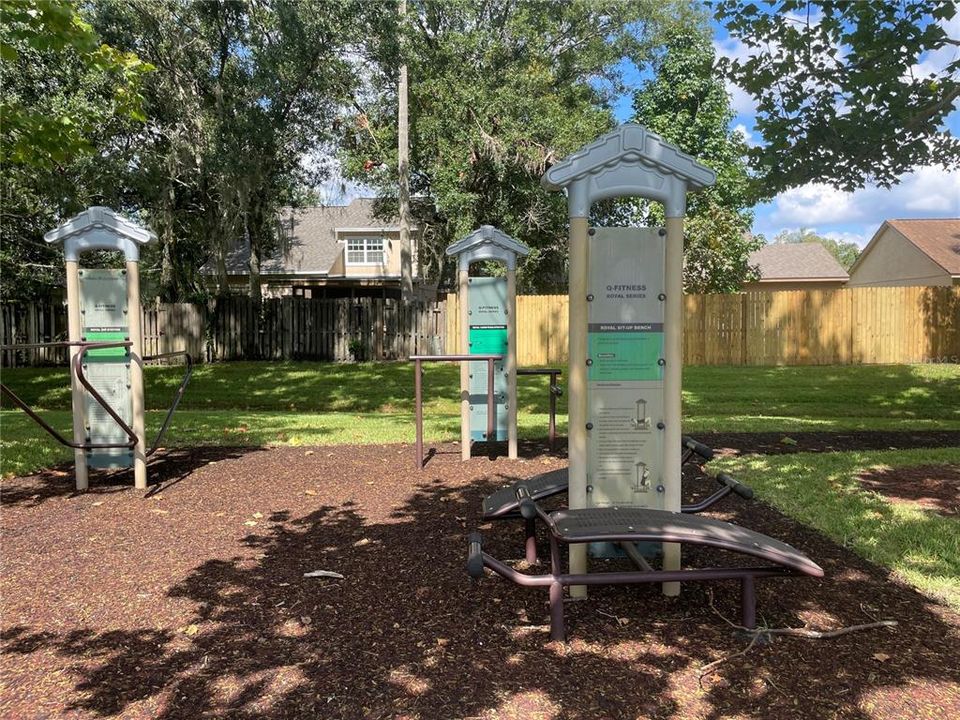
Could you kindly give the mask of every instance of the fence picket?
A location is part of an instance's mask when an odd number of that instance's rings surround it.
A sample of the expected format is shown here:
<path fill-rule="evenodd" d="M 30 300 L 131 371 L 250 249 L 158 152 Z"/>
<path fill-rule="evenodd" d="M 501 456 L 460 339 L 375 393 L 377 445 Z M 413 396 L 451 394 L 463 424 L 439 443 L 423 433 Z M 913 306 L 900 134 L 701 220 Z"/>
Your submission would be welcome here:
<path fill-rule="evenodd" d="M 960 362 L 960 287 L 879 287 L 832 290 L 771 292 L 753 291 L 739 295 L 687 296 L 684 300 L 684 362 L 689 365 L 760 365 Z M 340 299 L 267 298 L 259 308 L 248 297 L 220 297 L 206 305 L 152 303 L 143 308 L 144 353 L 149 355 L 184 349 L 198 360 L 351 360 L 350 341 L 359 339 L 368 358 L 375 360 L 403 359 L 417 353 L 459 352 L 459 298 L 451 293 L 437 302 L 404 302 L 383 298 Z M 518 358 L 521 365 L 561 365 L 566 362 L 568 305 L 567 296 L 519 296 L 517 304 Z M 0 339 L 4 345 L 18 345 L 66 339 L 66 310 L 62 303 L 7 303 L 0 305 Z M 0 368 L 66 363 L 67 351 L 61 350 L 5 350 L 0 353 Z"/>

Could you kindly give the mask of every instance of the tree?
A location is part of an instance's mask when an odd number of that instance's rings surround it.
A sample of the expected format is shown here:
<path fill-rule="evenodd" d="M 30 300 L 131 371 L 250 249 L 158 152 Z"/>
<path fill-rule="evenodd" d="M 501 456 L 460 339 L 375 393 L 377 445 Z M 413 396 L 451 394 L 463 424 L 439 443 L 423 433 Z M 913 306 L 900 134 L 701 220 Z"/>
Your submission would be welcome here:
<path fill-rule="evenodd" d="M 0 99 L 0 161 L 4 167 L 0 180 L 0 206 L 2 210 L 2 239 L 0 243 L 0 273 L 3 277 L 0 299 L 21 300 L 48 295 L 51 288 L 60 284 L 63 270 L 61 250 L 44 244 L 42 234 L 92 202 L 114 201 L 117 197 L 117 177 L 130 153 L 122 139 L 140 127 L 143 120 L 141 88 L 152 68 L 132 53 L 122 52 L 100 41 L 98 34 L 79 15 L 74 3 L 63 0 L 34 1 L 0 4 L 0 69 L 4 78 Z"/>
<path fill-rule="evenodd" d="M 861 249 L 856 244 L 818 235 L 814 230 L 807 228 L 801 228 L 797 230 L 791 231 L 785 230 L 781 232 L 774 238 L 773 242 L 779 244 L 812 243 L 818 243 L 824 246 L 846 271 L 850 269 L 859 255 Z"/>
<path fill-rule="evenodd" d="M 613 122 L 608 102 L 621 87 L 619 64 L 626 56 L 645 63 L 663 27 L 677 21 L 687 4 L 583 0 L 559 3 L 538 1 L 492 2 L 422 0 L 408 3 L 404 49 L 410 80 L 411 192 L 421 198 L 415 219 L 424 236 L 419 245 L 421 268 L 438 280 L 444 264 L 443 247 L 482 224 L 492 224 L 534 248 L 519 273 L 522 287 L 546 289 L 564 283 L 566 257 L 564 200 L 560 195 L 542 190 L 539 177 L 552 163 L 609 129 Z M 370 82 L 356 94 L 352 115 L 345 124 L 342 158 L 347 176 L 374 187 L 389 209 L 396 199 L 396 69 L 399 65 L 395 15 L 383 13 L 382 25 L 373 28 L 364 71 Z"/>
<path fill-rule="evenodd" d="M 146 91 L 150 120 L 142 139 L 148 152 L 140 159 L 138 193 L 160 236 L 158 285 L 163 299 L 180 300 L 205 290 L 199 267 L 207 260 L 213 260 L 225 282 L 224 255 L 239 241 L 249 244 L 250 295 L 260 300 L 259 263 L 282 240 L 277 217 L 280 206 L 301 204 L 310 196 L 306 189 L 317 182 L 317 174 L 302 160 L 330 139 L 337 108 L 344 102 L 355 81 L 345 57 L 349 46 L 361 35 L 357 24 L 361 11 L 360 3 L 325 0 L 291 3 L 266 3 L 244 0 L 227 3 L 156 3 L 149 0 L 115 0 L 97 5 L 96 24 L 120 46 L 135 48 L 162 69 Z"/>
<path fill-rule="evenodd" d="M 779 0 L 765 4 L 744 0 L 712 0 L 717 20 L 750 50 L 749 56 L 726 63 L 730 78 L 757 100 L 756 125 L 765 143 L 751 150 L 751 161 L 764 183 L 756 185 L 757 198 L 768 198 L 788 188 L 819 181 L 851 192 L 869 182 L 887 188 L 916 166 L 933 164 L 952 169 L 960 165 L 960 141 L 942 126 L 960 94 L 960 54 L 954 53 L 943 69 L 924 69 L 919 58 L 926 53 L 960 46 L 960 39 L 948 37 L 945 22 L 958 13 L 954 0 L 903 0 L 899 2 L 839 2 L 832 0 Z"/>
<path fill-rule="evenodd" d="M 740 291 L 744 283 L 760 278 L 758 268 L 749 264 L 749 254 L 764 244 L 763 236 L 755 236 L 744 229 L 741 217 L 729 209 L 711 202 L 696 215 L 687 217 L 684 229 L 684 292 L 692 294 L 719 293 L 731 293 Z"/>
<path fill-rule="evenodd" d="M 654 64 L 655 75 L 638 89 L 633 98 L 634 120 L 717 172 L 716 184 L 689 196 L 685 231 L 684 284 L 688 293 L 735 292 L 754 276 L 747 259 L 750 252 L 762 245 L 762 239 L 754 238 L 749 231 L 753 219 L 749 191 L 751 181 L 746 164 L 747 149 L 741 135 L 729 128 L 734 116 L 722 78 L 716 67 L 716 59 L 709 32 L 704 28 L 680 26 L 667 34 L 664 49 Z M 633 201 L 636 222 L 650 225 L 663 224 L 663 209 L 658 203 Z"/>

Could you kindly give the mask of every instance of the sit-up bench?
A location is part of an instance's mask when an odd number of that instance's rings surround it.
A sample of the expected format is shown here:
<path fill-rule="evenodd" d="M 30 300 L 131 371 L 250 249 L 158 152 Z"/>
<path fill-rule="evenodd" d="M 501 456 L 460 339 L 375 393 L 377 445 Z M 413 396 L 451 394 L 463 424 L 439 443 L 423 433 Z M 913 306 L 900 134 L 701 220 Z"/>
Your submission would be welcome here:
<path fill-rule="evenodd" d="M 754 582 L 756 578 L 798 575 L 823 577 L 823 569 L 790 545 L 730 523 L 696 515 L 635 508 L 596 508 L 558 511 L 547 513 L 540 509 L 524 487 L 520 486 L 517 491 L 519 509 L 522 517 L 528 520 L 541 519 L 549 528 L 551 561 L 549 574 L 529 575 L 518 571 L 484 552 L 480 533 L 470 533 L 467 568 L 471 578 L 481 578 L 485 567 L 520 585 L 549 587 L 551 640 L 564 640 L 563 587 L 574 585 L 635 584 L 653 582 L 680 582 L 739 579 L 741 583 L 741 620 L 744 627 L 753 629 L 756 624 Z M 603 542 L 635 543 L 645 541 L 712 546 L 762 560 L 767 565 L 671 570 L 655 570 L 640 558 L 641 565 L 637 571 L 582 574 L 564 574 L 561 568 L 560 544 Z"/>
<path fill-rule="evenodd" d="M 482 517 L 483 521 L 521 519 L 517 490 L 522 486 L 533 501 L 538 501 L 568 492 L 568 473 L 566 468 L 546 473 L 527 480 L 522 480 L 499 489 L 484 498 L 482 505 Z M 681 513 L 700 513 L 733 492 L 746 499 L 752 498 L 753 492 L 751 488 L 740 483 L 726 473 L 720 473 L 714 478 L 722 487 L 699 502 L 681 506 Z M 694 456 L 706 461 L 713 457 L 712 449 L 688 437 L 683 437 L 684 454 L 681 462 L 686 462 Z M 537 563 L 535 518 L 527 518 L 525 522 L 525 556 L 528 563 Z"/>

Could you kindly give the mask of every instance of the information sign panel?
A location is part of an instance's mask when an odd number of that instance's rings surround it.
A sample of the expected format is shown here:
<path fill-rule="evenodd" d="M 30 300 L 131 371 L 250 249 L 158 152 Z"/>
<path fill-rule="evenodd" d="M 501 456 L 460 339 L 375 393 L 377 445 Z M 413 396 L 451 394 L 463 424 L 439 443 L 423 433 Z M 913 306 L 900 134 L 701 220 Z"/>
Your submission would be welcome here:
<path fill-rule="evenodd" d="M 658 426 L 663 420 L 663 330 L 664 240 L 654 228 L 598 228 L 590 240 L 590 301 L 588 307 L 588 463 L 587 467 L 588 503 L 589 507 L 622 506 L 662 508 L 663 430 Z"/>
<path fill-rule="evenodd" d="M 80 284 L 81 338 L 91 342 L 107 342 L 128 340 L 127 293 L 126 274 L 124 270 L 99 269 L 81 269 L 79 273 Z M 132 425 L 132 405 L 130 389 L 130 360 L 128 348 L 90 349 L 83 358 L 86 377 L 101 396 L 128 425 Z M 126 443 L 129 438 L 102 406 L 85 392 L 85 419 L 87 435 L 92 443 Z M 123 448 L 87 451 L 88 466 L 100 468 L 118 468 L 133 466 L 133 451 Z"/>
<path fill-rule="evenodd" d="M 470 354 L 498 354 L 506 356 L 508 347 L 507 312 L 507 278 L 473 277 L 468 279 L 468 311 Z M 470 362 L 469 369 L 470 436 L 473 441 L 487 441 L 487 362 Z M 507 416 L 506 407 L 507 383 L 504 368 L 505 360 L 495 363 L 494 373 L 495 415 L 496 440 L 504 442 L 507 438 Z"/>

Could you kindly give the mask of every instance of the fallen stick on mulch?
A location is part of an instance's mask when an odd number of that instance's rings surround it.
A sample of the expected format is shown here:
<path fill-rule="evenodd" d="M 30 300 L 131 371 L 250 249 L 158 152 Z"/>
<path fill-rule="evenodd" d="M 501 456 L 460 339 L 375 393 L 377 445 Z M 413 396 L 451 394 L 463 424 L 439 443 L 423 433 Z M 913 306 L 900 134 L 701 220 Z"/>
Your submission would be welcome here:
<path fill-rule="evenodd" d="M 303 578 L 322 578 L 345 579 L 343 575 L 332 571 L 322 570 L 317 570 L 315 571 L 307 572 L 303 574 Z"/>
<path fill-rule="evenodd" d="M 831 630 L 815 630 L 807 628 L 748 628 L 734 623 L 717 610 L 713 603 L 713 596 L 710 592 L 709 602 L 711 609 L 730 626 L 751 636 L 749 644 L 742 650 L 714 661 L 700 668 L 698 679 L 702 687 L 703 677 L 707 675 L 721 665 L 735 658 L 745 655 L 750 651 L 760 638 L 772 635 L 783 635 L 799 637 L 810 639 L 830 639 L 853 632 L 881 627 L 894 627 L 898 625 L 898 621 L 890 620 L 882 620 L 874 622 L 843 627 Z"/>

